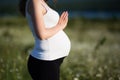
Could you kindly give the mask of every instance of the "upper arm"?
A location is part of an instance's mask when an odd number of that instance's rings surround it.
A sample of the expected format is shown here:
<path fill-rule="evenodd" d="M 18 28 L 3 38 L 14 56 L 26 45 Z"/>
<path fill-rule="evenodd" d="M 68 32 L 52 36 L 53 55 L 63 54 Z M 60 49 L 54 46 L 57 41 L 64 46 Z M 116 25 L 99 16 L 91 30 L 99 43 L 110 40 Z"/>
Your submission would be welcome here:
<path fill-rule="evenodd" d="M 31 0 L 29 7 L 30 11 L 29 9 L 29 12 L 31 16 L 32 20 L 35 30 L 37 36 L 40 37 L 42 33 L 43 31 L 44 33 L 45 27 L 43 16 L 43 12 L 44 10 L 42 5 L 39 0 Z"/>

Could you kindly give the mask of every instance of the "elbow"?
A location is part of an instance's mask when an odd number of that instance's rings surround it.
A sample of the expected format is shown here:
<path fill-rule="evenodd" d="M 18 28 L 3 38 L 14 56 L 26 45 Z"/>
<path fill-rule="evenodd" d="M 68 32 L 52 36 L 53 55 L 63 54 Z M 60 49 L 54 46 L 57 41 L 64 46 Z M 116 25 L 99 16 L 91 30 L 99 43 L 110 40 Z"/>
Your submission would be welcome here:
<path fill-rule="evenodd" d="M 44 36 L 40 36 L 39 39 L 41 40 L 45 40 L 48 39 Z"/>
<path fill-rule="evenodd" d="M 48 39 L 47 34 L 45 33 L 40 33 L 38 37 L 40 40 L 44 40 Z"/>

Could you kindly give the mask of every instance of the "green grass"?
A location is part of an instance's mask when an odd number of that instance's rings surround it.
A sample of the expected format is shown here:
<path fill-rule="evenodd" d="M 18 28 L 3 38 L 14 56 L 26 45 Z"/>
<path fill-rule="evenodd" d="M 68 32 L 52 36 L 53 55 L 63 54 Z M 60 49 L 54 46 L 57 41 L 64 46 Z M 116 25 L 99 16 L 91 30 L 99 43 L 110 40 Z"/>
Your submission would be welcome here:
<path fill-rule="evenodd" d="M 70 19 L 67 27 L 65 31 L 68 35 L 71 40 L 72 46 L 70 54 L 64 61 L 61 68 L 61 80 L 120 80 L 120 21 L 118 20 L 89 20 L 81 18 L 76 18 L 78 19 Z M 34 42 L 32 35 L 30 31 L 26 22 L 26 20 L 21 17 L 3 17 L 1 18 L 0 19 L 0 80 L 31 80 L 31 79 L 27 70 L 27 61 L 29 53 L 33 46 Z"/>

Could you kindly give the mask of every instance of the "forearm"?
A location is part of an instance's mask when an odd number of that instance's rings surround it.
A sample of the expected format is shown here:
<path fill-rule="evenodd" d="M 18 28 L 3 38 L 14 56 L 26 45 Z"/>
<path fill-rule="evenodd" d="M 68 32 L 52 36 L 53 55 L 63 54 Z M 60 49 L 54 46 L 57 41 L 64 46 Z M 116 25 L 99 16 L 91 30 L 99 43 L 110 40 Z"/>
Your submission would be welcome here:
<path fill-rule="evenodd" d="M 51 28 L 44 28 L 44 30 L 43 30 L 39 33 L 39 37 L 42 41 L 43 40 L 47 39 L 53 36 L 58 32 L 63 29 L 60 27 L 59 26 L 61 25 L 57 25 Z"/>

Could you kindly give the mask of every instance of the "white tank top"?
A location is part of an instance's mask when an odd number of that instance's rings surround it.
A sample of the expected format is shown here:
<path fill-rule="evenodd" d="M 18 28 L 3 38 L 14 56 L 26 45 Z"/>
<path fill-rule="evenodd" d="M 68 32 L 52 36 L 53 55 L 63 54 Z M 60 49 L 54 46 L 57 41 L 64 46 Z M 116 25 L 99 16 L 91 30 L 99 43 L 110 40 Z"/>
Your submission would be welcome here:
<path fill-rule="evenodd" d="M 30 15 L 27 11 L 27 5 L 26 6 L 26 17 L 31 31 L 35 40 L 35 44 L 33 49 L 30 54 L 34 57 L 41 60 L 53 60 L 67 56 L 68 56 L 71 46 L 71 45 L 70 41 L 68 37 L 63 30 L 60 31 L 56 33 L 56 34 L 49 38 L 45 40 L 41 40 L 37 37 L 34 27 L 31 16 Z M 58 23 L 59 18 L 59 14 L 54 10 L 49 7 L 48 6 L 41 3 L 45 8 L 46 8 L 47 12 L 44 16 L 44 21 L 46 28 L 50 28 L 54 26 Z M 28 2 L 29 0 L 27 2 L 28 5 Z"/>

